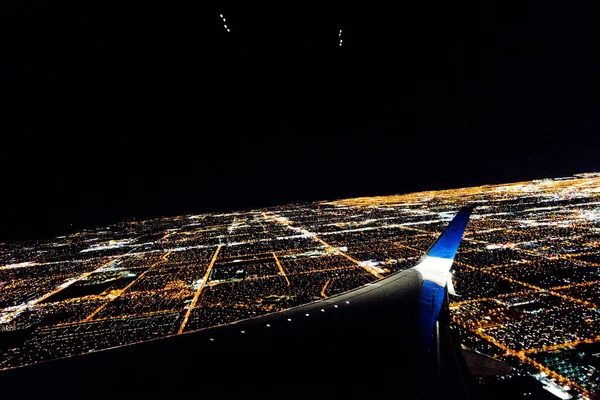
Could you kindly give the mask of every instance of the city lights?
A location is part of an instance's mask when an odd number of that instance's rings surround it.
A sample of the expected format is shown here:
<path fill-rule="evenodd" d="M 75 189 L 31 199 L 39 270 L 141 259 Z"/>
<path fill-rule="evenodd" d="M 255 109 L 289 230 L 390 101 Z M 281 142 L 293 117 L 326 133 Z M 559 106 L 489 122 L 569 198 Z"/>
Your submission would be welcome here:
<path fill-rule="evenodd" d="M 454 264 L 452 275 L 438 278 L 443 283 L 450 279 L 458 296 L 450 296 L 451 329 L 457 330 L 464 345 L 494 357 L 513 356 L 513 368 L 527 367 L 543 373 L 565 393 L 587 395 L 597 390 L 597 373 L 580 354 L 600 350 L 600 312 L 600 227 L 600 174 L 585 174 L 564 179 L 535 181 L 378 197 L 370 197 L 283 206 L 251 211 L 207 214 L 118 223 L 112 226 L 29 243 L 0 244 L 0 332 L 31 331 L 17 347 L 0 350 L 0 370 L 222 325 L 327 298 L 414 266 L 445 227 L 449 217 L 465 204 L 483 204 L 474 211 Z M 332 314 L 347 306 L 346 302 L 332 306 Z M 326 312 L 324 308 L 317 314 L 304 314 L 310 321 Z M 291 327 L 302 322 L 281 316 Z"/>

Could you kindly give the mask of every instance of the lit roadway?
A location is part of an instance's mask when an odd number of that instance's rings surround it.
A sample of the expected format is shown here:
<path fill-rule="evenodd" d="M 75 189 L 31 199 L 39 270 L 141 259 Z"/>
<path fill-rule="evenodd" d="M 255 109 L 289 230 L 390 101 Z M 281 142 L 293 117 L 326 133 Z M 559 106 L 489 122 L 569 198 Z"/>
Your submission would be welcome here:
<path fill-rule="evenodd" d="M 285 279 L 288 287 L 290 286 L 290 282 L 275 252 L 272 252 L 273 256 L 279 269 L 281 274 Z"/>
<path fill-rule="evenodd" d="M 589 395 L 589 391 L 574 382 L 552 370 L 547 368 L 538 362 L 526 356 L 525 353 L 532 353 L 555 349 L 565 348 L 580 343 L 592 343 L 600 341 L 600 337 L 589 339 L 583 339 L 579 341 L 560 344 L 559 345 L 544 347 L 539 349 L 533 348 L 522 351 L 517 351 L 509 348 L 492 337 L 484 333 L 483 329 L 470 327 L 461 323 L 453 317 L 453 321 L 505 351 L 506 353 L 517 357 L 523 361 L 532 365 L 563 383 L 576 388 Z M 581 304 L 591 309 L 592 303 L 559 293 L 553 290 L 549 290 L 504 276 L 498 274 L 484 268 L 479 268 L 473 267 L 463 262 L 455 261 L 456 264 L 471 270 L 479 271 L 493 276 L 497 278 L 521 285 L 538 292 L 545 292 L 569 301 Z M 471 301 L 450 304 L 453 308 L 458 305 L 465 304 Z M 482 301 L 487 299 L 481 298 L 475 301 Z"/>
<path fill-rule="evenodd" d="M 286 274 L 286 277 L 292 276 L 303 275 L 311 275 L 316 273 L 337 271 L 346 270 L 352 270 L 356 267 L 352 266 L 344 266 L 342 267 L 337 267 L 320 269 L 301 271 Z M 270 275 L 256 276 L 246 277 L 242 279 L 239 279 L 239 281 L 253 281 L 269 279 L 279 277 L 282 275 L 279 273 L 274 275 Z M 215 286 L 225 284 L 229 284 L 232 282 L 226 280 L 222 281 L 215 281 L 207 283 L 206 286 Z"/>
<path fill-rule="evenodd" d="M 206 273 L 201 282 L 197 291 L 196 292 L 192 301 L 188 307 L 185 316 L 179 329 L 178 333 L 182 333 L 188 321 L 190 315 L 197 302 L 199 297 L 202 290 L 205 286 L 210 276 L 210 274 L 215 263 L 222 245 L 218 245 L 218 246 L 211 260 Z"/>
<path fill-rule="evenodd" d="M 20 306 L 15 310 L 4 316 L 0 321 L 1 322 L 5 321 L 9 321 L 17 315 L 29 307 L 33 306 L 45 300 L 70 286 L 78 281 L 86 279 L 89 276 L 95 273 L 101 271 L 105 267 L 112 263 L 123 256 L 119 256 L 94 270 L 83 274 L 71 280 L 60 285 L 54 290 L 46 294 L 39 298 L 27 303 Z"/>
<path fill-rule="evenodd" d="M 315 233 L 300 228 L 294 227 L 285 217 L 276 216 L 266 213 L 261 214 L 267 219 L 280 224 L 288 228 L 311 237 L 314 240 L 325 246 L 329 250 L 344 257 L 353 263 L 363 268 L 373 275 L 378 278 L 383 278 L 378 269 L 372 266 L 364 264 L 348 255 L 337 247 L 332 246 L 319 237 L 317 237 Z"/>
<path fill-rule="evenodd" d="M 332 246 L 323 240 L 315 236 L 312 238 L 324 245 L 330 250 L 344 257 L 350 261 L 363 268 L 373 275 L 378 278 L 383 278 L 383 277 L 376 268 L 370 265 L 365 264 L 353 258 L 338 248 Z"/>
<path fill-rule="evenodd" d="M 161 257 L 161 260 L 158 261 L 141 274 L 134 280 L 123 289 L 120 292 L 117 296 L 112 297 L 106 302 L 99 307 L 86 318 L 83 322 L 88 322 L 92 320 L 94 316 L 104 309 L 114 300 L 119 297 L 145 275 L 150 271 L 162 263 L 167 261 L 168 257 L 172 252 L 171 250 Z"/>
<path fill-rule="evenodd" d="M 322 289 L 320 294 L 323 298 L 327 298 L 326 291 L 328 285 L 330 284 L 331 280 L 330 278 L 329 280 L 327 280 Z"/>
<path fill-rule="evenodd" d="M 567 378 L 547 368 L 541 364 L 525 355 L 525 352 L 518 352 L 506 346 L 492 337 L 484 333 L 482 328 L 474 330 L 460 323 L 454 319 L 454 322 L 475 333 L 482 338 L 495 345 L 506 352 L 506 354 L 514 356 L 520 359 L 522 362 L 530 364 L 543 371 L 563 384 L 567 384 L 580 390 L 584 393 L 589 394 L 589 391 L 588 391 L 579 385 L 571 381 Z"/>
<path fill-rule="evenodd" d="M 463 262 L 459 262 L 455 261 L 455 264 L 459 265 L 468 269 L 481 272 L 509 282 L 521 285 L 534 290 L 538 292 L 545 292 L 564 299 L 570 301 L 578 303 L 592 309 L 593 305 L 589 302 L 559 293 L 550 289 L 546 289 L 533 285 L 505 276 L 495 273 L 484 268 L 479 268 L 473 267 Z"/>
<path fill-rule="evenodd" d="M 92 321 L 87 322 L 83 321 L 76 321 L 72 322 L 60 323 L 54 325 L 50 325 L 41 327 L 43 329 L 58 327 L 62 327 L 79 325 L 87 323 L 94 323 L 106 321 L 119 320 L 125 320 L 133 318 L 140 318 L 172 313 L 179 310 L 175 309 L 172 310 L 167 310 L 153 311 L 144 313 L 128 314 L 124 315 L 112 316 L 104 318 L 97 318 Z"/>
<path fill-rule="evenodd" d="M 600 280 L 593 280 L 595 281 L 584 282 L 567 285 L 558 287 L 554 287 L 553 290 L 559 290 L 571 288 L 576 287 L 582 287 L 595 285 L 600 284 Z"/>
<path fill-rule="evenodd" d="M 549 346 L 543 346 L 542 348 L 536 349 L 537 348 L 525 350 L 519 352 L 524 354 L 542 352 L 551 351 L 568 347 L 574 347 L 580 344 L 589 344 L 593 343 L 600 342 L 600 335 L 596 336 L 596 337 L 588 339 L 584 339 L 576 341 L 570 342 Z"/>

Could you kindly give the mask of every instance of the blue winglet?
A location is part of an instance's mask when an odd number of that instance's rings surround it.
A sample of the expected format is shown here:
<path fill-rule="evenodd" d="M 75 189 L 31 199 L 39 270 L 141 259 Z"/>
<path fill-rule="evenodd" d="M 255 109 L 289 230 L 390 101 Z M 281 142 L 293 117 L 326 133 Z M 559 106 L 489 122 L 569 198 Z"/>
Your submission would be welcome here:
<path fill-rule="evenodd" d="M 456 253 L 462 239 L 464 231 L 468 222 L 474 206 L 468 206 L 463 208 L 458 212 L 445 230 L 427 252 L 426 256 L 450 259 L 454 259 Z"/>
<path fill-rule="evenodd" d="M 449 270 L 462 239 L 463 234 L 474 207 L 468 205 L 459 211 L 444 231 L 427 252 L 420 263 L 415 268 L 423 274 L 423 282 L 420 293 L 419 321 L 420 345 L 425 354 L 435 354 L 435 324 L 439 317 L 446 295 L 446 284 L 442 282 Z M 439 271 L 435 264 L 431 264 L 434 258 L 439 258 L 448 260 L 439 265 Z"/>

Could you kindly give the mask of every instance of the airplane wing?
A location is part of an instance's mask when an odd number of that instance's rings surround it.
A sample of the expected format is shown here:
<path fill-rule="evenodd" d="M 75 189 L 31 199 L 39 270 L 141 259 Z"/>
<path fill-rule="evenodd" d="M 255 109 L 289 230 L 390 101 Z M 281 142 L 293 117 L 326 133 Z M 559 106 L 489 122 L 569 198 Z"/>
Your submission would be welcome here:
<path fill-rule="evenodd" d="M 42 390 L 47 395 L 65 375 L 69 377 L 69 389 L 83 392 L 93 389 L 94 393 L 120 394 L 130 391 L 172 394 L 187 391 L 196 398 L 219 398 L 243 395 L 258 394 L 263 398 L 313 396 L 335 398 L 371 398 L 392 393 L 397 398 L 433 398 L 437 395 L 429 389 L 439 383 L 439 361 L 445 359 L 444 335 L 439 323 L 447 293 L 446 284 L 449 272 L 472 209 L 468 207 L 460 211 L 416 267 L 396 273 L 353 290 L 291 309 L 212 328 L 142 343 L 34 365 L 0 373 L 0 387 L 16 387 L 22 391 Z"/>
<path fill-rule="evenodd" d="M 421 273 L 423 280 L 420 297 L 420 305 L 419 324 L 421 347 L 428 353 L 434 352 L 435 324 L 439 317 L 443 302 L 447 295 L 447 287 L 452 278 L 451 269 L 454 259 L 473 209 L 473 207 L 465 207 L 458 212 L 446 229 L 426 253 L 417 266 L 412 267 Z"/>

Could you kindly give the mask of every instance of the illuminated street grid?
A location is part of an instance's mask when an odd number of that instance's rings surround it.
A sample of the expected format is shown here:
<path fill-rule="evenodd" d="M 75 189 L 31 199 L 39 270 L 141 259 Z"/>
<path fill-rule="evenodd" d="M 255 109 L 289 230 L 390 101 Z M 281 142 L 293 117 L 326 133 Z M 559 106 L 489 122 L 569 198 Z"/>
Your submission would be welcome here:
<path fill-rule="evenodd" d="M 414 265 L 462 205 L 477 204 L 456 260 L 454 278 L 457 294 L 451 305 L 453 328 L 459 332 L 466 346 L 511 362 L 519 371 L 543 372 L 561 386 L 568 385 L 574 398 L 598 391 L 598 365 L 600 336 L 600 174 L 583 174 L 574 177 L 402 195 L 299 204 L 242 212 L 183 216 L 122 223 L 49 240 L 0 245 L 0 368 L 4 369 L 195 330 L 281 310 L 342 292 Z M 592 346 L 585 358 L 573 356 L 576 346 Z"/>

